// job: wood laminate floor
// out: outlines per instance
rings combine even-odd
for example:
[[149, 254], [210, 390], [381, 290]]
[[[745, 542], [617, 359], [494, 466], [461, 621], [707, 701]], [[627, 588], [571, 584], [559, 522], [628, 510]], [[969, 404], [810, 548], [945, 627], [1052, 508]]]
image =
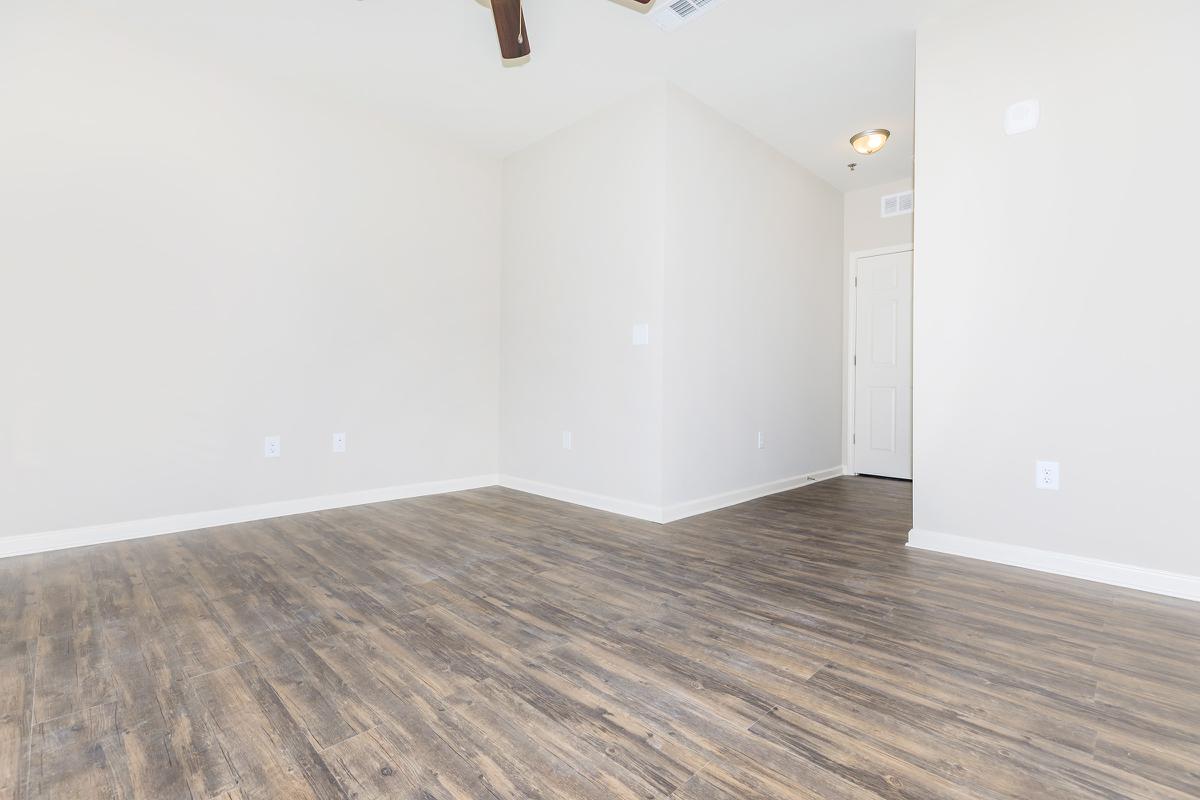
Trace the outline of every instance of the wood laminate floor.
[[934, 798], [1197, 798], [1200, 791], [1200, 605], [904, 548], [911, 488], [900, 482], [844, 477], [662, 527], [497, 488], [353, 508], [0, 561], [0, 798], [237, 798], [676, 798], [683, 800]]

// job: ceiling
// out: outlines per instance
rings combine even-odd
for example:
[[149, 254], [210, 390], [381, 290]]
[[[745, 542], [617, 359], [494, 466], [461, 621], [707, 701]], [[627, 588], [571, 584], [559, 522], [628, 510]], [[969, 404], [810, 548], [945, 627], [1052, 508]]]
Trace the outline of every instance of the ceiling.
[[[227, 68], [256, 71], [321, 92], [332, 92], [371, 104], [489, 152], [504, 156], [640, 89], [665, 78], [711, 106], [844, 191], [904, 177], [912, 174], [914, 30], [919, 21], [961, 0], [729, 0], [677, 32], [664, 34], [646, 17], [605, 0], [524, 0], [534, 59], [521, 68], [502, 68], [490, 13], [473, 0], [210, 0], [186, 3], [157, 0], [98, 0], [88, 4], [91, 12], [112, 15], [163, 45]], [[847, 139], [859, 129], [888, 127], [894, 135], [886, 150], [867, 159], [852, 152]], [[852, 160], [861, 164], [853, 174], [845, 166]], [[79, 6], [62, 2], [62, 14]]]

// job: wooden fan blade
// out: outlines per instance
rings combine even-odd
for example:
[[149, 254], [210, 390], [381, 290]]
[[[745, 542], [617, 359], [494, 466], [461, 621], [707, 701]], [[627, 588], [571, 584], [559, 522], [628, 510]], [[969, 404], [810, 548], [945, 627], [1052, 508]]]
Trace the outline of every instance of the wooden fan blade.
[[655, 0], [612, 0], [616, 3], [643, 13], [649, 12], [655, 3]]
[[491, 6], [497, 31], [502, 57], [507, 66], [525, 63], [529, 58], [531, 50], [520, 0], [491, 0]]

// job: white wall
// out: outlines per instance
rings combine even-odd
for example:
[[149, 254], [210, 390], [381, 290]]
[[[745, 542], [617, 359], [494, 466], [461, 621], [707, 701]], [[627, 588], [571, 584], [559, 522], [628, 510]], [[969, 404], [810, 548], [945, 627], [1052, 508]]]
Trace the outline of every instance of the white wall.
[[[564, 130], [505, 162], [501, 470], [513, 484], [652, 518], [692, 501], [839, 466], [842, 195], [795, 164], [675, 88], [661, 86]], [[651, 345], [632, 347], [631, 326], [640, 321], [650, 323]], [[574, 450], [562, 449], [562, 430], [574, 432]], [[755, 433], [764, 431], [769, 446], [758, 451]]]
[[[676, 89], [658, 87], [568, 128], [501, 164], [327, 97], [301, 95], [155, 45], [86, 11], [65, 19], [29, 6], [2, 32], [0, 102], [9, 112], [0, 134], [0, 261], [3, 272], [3, 390], [0, 399], [0, 536], [124, 523], [497, 473], [609, 501], [614, 510], [657, 518], [663, 508], [837, 466], [840, 203], [838, 192]], [[282, 458], [264, 459], [261, 442], [268, 433], [282, 436]], [[634, 347], [633, 324], [650, 324], [650, 346]], [[348, 433], [349, 453], [330, 453], [334, 431]], [[666, 347], [674, 347], [670, 397], [664, 391]], [[574, 449], [562, 449], [563, 430], [573, 431]]]
[[[665, 317], [664, 503], [667, 507], [841, 466], [842, 193], [681, 91], [668, 93]], [[766, 448], [757, 449], [757, 432], [764, 432]]]
[[[663, 204], [663, 154], [665, 114], [662, 88], [656, 88], [575, 124], [504, 162], [505, 227], [504, 243], [501, 471], [507, 475], [654, 508], [661, 499]], [[639, 321], [650, 324], [651, 345], [632, 347], [631, 328]], [[573, 450], [562, 448], [562, 431], [573, 433]]]
[[[1189, 131], [1200, 130], [1195, 83], [1200, 71], [1200, 6], [1190, 0], [1088, 2], [1084, 0], [1021, 0], [1003, 4], [976, 4], [918, 32], [917, 120], [915, 528], [983, 541], [1000, 557], [1013, 545], [1200, 577], [1200, 527], [1196, 522], [1196, 453], [1200, 445], [1200, 375], [1195, 366], [1200, 323], [1194, 298], [1200, 288], [1195, 232], [1200, 162], [1188, 148]], [[1007, 138], [1000, 127], [1005, 106], [1028, 97], [1041, 101], [1042, 123], [1037, 131]], [[1061, 492], [1034, 489], [1034, 464], [1039, 458], [1061, 462]]]
[[870, 250], [904, 244], [911, 244], [913, 240], [913, 215], [881, 217], [880, 201], [881, 197], [913, 189], [912, 178], [908, 178], [849, 191], [844, 194], [844, 249], [847, 254], [858, 251]]
[[[30, 5], [0, 36], [0, 248], [5, 322], [3, 408], [3, 534], [26, 533], [496, 472], [501, 188], [500, 163], [400, 129], [356, 109], [287, 95], [242, 76], [221, 75], [216, 64], [193, 64], [109, 28], [85, 11], [53, 20]], [[282, 458], [263, 459], [262, 438], [282, 435]], [[337, 430], [349, 433], [349, 453], [333, 456], [329, 437]]]

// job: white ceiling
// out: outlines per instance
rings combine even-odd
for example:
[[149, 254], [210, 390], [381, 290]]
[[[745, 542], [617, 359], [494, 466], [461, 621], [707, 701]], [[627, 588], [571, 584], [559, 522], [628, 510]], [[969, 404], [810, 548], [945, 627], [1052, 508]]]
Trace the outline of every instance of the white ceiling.
[[[917, 23], [960, 0], [729, 0], [681, 30], [665, 35], [646, 17], [605, 0], [524, 0], [534, 60], [523, 68], [501, 68], [490, 12], [472, 0], [209, 0], [185, 2], [154, 0], [100, 0], [88, 4], [92, 12], [118, 16], [161, 44], [239, 70], [261, 71], [313, 90], [351, 96], [493, 153], [508, 154], [655, 81], [670, 80], [843, 190], [909, 176], [912, 172], [914, 32]], [[888, 127], [895, 135], [883, 153], [859, 158], [847, 145], [850, 134], [871, 127]], [[845, 167], [852, 160], [861, 164], [853, 175]]]

